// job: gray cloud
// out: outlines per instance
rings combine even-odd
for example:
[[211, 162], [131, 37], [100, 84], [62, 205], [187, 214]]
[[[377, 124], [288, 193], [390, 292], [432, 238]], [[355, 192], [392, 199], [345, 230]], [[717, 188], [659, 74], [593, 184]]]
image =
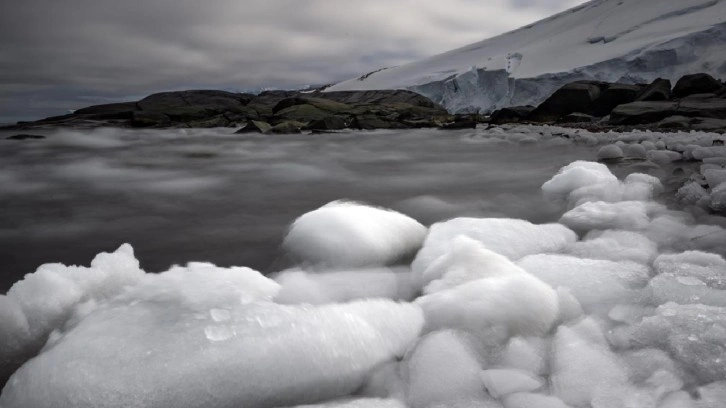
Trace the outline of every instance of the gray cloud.
[[401, 64], [486, 38], [523, 25], [581, 2], [576, 0], [396, 0], [267, 0], [261, 1], [217, 0], [132, 0], [126, 1], [94, 0], [24, 0], [4, 3], [0, 20], [0, 121], [57, 114], [94, 103], [128, 99], [160, 90], [207, 88], [242, 90], [264, 87], [286, 87], [334, 82], [382, 67]]

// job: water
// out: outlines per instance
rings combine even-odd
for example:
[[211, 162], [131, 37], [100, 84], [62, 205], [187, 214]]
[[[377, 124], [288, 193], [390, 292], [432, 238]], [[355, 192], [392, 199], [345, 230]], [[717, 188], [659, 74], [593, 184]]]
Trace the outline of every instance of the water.
[[561, 213], [541, 197], [540, 186], [561, 167], [576, 159], [593, 160], [597, 149], [556, 139], [543, 143], [506, 143], [482, 130], [449, 132], [434, 130], [385, 131], [322, 135], [258, 136], [233, 135], [231, 129], [141, 131], [137, 130], [101, 129], [40, 131], [49, 138], [35, 141], [4, 140], [9, 133], [0, 133], [0, 265], [0, 293], [4, 293], [13, 283], [45, 262], [86, 265], [97, 252], [113, 250], [125, 241], [132, 244], [146, 271], [163, 271], [173, 264], [204, 260], [220, 265], [245, 265], [268, 273], [287, 264], [279, 246], [288, 225], [299, 215], [337, 199], [351, 199], [400, 210], [426, 224], [460, 215], [522, 218], [535, 222], [555, 221]]

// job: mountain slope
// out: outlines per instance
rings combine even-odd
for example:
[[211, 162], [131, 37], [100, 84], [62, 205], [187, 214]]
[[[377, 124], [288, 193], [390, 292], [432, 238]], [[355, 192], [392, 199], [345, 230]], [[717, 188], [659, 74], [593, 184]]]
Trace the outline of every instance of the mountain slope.
[[333, 85], [329, 91], [404, 88], [421, 93], [453, 111], [491, 110], [510, 105], [537, 104], [564, 83], [581, 79], [595, 79], [613, 82], [646, 82], [659, 77], [676, 79], [686, 73], [707, 72], [717, 77], [726, 77], [726, 0], [594, 0], [523, 28], [474, 44], [402, 66], [382, 70]]

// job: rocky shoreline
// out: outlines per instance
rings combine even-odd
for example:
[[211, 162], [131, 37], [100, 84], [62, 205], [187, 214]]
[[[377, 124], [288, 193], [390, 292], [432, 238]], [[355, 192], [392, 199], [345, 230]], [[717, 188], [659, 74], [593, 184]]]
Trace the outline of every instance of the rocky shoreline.
[[726, 132], [726, 84], [706, 74], [694, 74], [681, 77], [673, 87], [669, 80], [658, 79], [647, 85], [638, 85], [592, 81], [577, 81], [563, 86], [537, 107], [529, 106], [510, 107], [493, 112], [489, 121], [493, 124], [515, 123], [556, 124], [561, 126], [582, 128], [592, 131], [610, 131], [655, 130], [663, 132], [688, 130], [705, 131], [722, 133]]

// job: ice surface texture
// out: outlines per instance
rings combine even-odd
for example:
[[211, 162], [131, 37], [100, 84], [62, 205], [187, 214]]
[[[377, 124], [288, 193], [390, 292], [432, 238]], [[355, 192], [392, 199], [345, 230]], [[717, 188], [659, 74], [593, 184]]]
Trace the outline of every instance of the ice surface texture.
[[[664, 187], [657, 178], [636, 172], [620, 180], [604, 164], [578, 161], [564, 167], [541, 187], [563, 212], [559, 223], [539, 225], [517, 219], [457, 218], [427, 227], [400, 213], [352, 202], [335, 202], [301, 216], [290, 228], [284, 244], [301, 262], [293, 268], [265, 276], [252, 269], [191, 262], [159, 274], [145, 274], [128, 245], [94, 259], [90, 267], [43, 265], [0, 297], [0, 375], [11, 376], [0, 396], [1, 408], [92, 407], [264, 407], [303, 406], [325, 408], [533, 408], [722, 408], [726, 389], [726, 259], [708, 249], [723, 248], [723, 227], [695, 224], [693, 217], [653, 201]], [[633, 134], [622, 137], [650, 152], [660, 150], [654, 135]], [[684, 155], [704, 155], [696, 135], [679, 146]], [[720, 173], [711, 171], [708, 176], [720, 182]]]

